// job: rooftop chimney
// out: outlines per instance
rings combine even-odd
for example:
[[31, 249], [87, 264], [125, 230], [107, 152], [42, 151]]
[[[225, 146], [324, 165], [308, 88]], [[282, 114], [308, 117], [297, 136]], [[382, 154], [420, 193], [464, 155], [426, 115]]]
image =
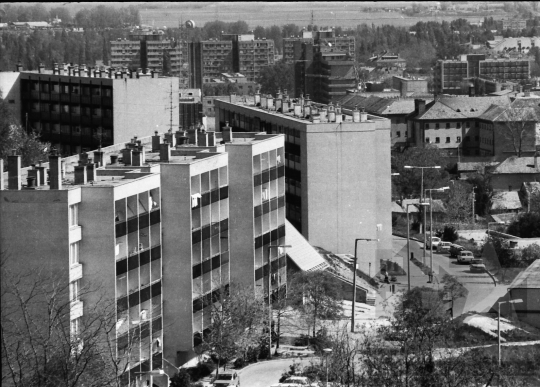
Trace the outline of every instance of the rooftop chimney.
[[267, 107], [267, 96], [268, 95], [264, 94], [262, 95], [261, 96], [261, 107], [266, 109]]
[[469, 97], [474, 97], [475, 95], [475, 89], [474, 85], [469, 85]]
[[133, 166], [142, 167], [145, 162], [145, 150], [142, 146], [137, 149], [133, 150], [132, 157], [132, 164]]
[[161, 138], [157, 131], [156, 130], [154, 136], [152, 136], [152, 152], [159, 152], [160, 150], [160, 146]]
[[100, 166], [96, 163], [91, 162], [86, 165], [87, 171], [87, 181], [90, 182], [96, 181], [96, 169]]
[[524, 89], [524, 97], [530, 97], [530, 89], [526, 89], [525, 91]]
[[223, 142], [227, 143], [228, 142], [232, 142], [233, 140], [233, 134], [232, 129], [229, 125], [229, 122], [226, 122], [226, 126], [222, 129], [223, 137], [222, 135], [223, 141]]
[[368, 118], [368, 115], [366, 111], [365, 113], [364, 107], [360, 113], [360, 122], [366, 122]]
[[12, 155], [8, 156], [8, 189], [13, 190], [21, 190], [21, 156], [16, 154], [16, 150], [12, 150]]
[[38, 69], [38, 73], [44, 73], [45, 67], [43, 63], [39, 63]]
[[122, 154], [123, 162], [125, 165], [131, 165], [132, 161], [132, 152], [133, 150], [127, 147], [125, 149], [121, 150]]
[[415, 111], [417, 112], [417, 116], [418, 116], [422, 115], [425, 111], [426, 101], [423, 99], [415, 99]]
[[269, 110], [274, 110], [274, 100], [271, 94], [269, 94], [267, 98], [267, 106]]
[[26, 189], [36, 190], [36, 178], [34, 177], [28, 176], [27, 179], [27, 184]]
[[358, 110], [358, 106], [355, 106], [355, 107], [352, 113], [353, 122], [360, 122], [360, 111]]
[[40, 185], [46, 185], [47, 183], [47, 167], [42, 166], [41, 160], [40, 163], [36, 168], [38, 170], [40, 178], [39, 177]]
[[61, 157], [57, 155], [49, 155], [49, 164], [50, 172], [49, 176], [50, 182], [50, 189], [61, 190], [62, 188], [62, 178]]
[[164, 144], [160, 144], [160, 161], [169, 161], [171, 156], [170, 144], [165, 140]]
[[116, 165], [118, 161], [118, 155], [110, 155], [111, 165]]
[[87, 164], [88, 162], [88, 154], [85, 152], [84, 152], [79, 155], [79, 161], [83, 163], [81, 165]]
[[172, 132], [172, 129], [168, 129], [170, 130], [163, 136], [165, 136], [165, 140], [169, 143], [171, 147], [175, 147], [176, 145], [176, 138]]
[[208, 136], [208, 146], [212, 146], [212, 147], [216, 145], [215, 136], [215, 132], [213, 131], [211, 132], [207, 132]]
[[199, 146], [208, 146], [208, 136], [206, 131], [202, 131], [197, 133], [197, 142]]
[[21, 72], [23, 71], [23, 67], [21, 62], [18, 62], [16, 65], [16, 72]]
[[35, 186], [40, 186], [41, 184], [41, 179], [40, 172], [34, 165], [33, 169], [28, 170], [28, 175], [27, 173], [28, 178], [33, 178], [34, 180]]
[[259, 89], [257, 89], [255, 95], [254, 99], [255, 105], [256, 106], [260, 106], [261, 101], [261, 97]]
[[99, 167], [104, 165], [104, 157], [103, 159], [104, 154], [105, 153], [100, 150], [96, 151], [94, 151], [94, 158], [95, 162], [97, 165]]
[[74, 184], [86, 184], [87, 182], [87, 166], [85, 165], [80, 165], [78, 166], [74, 166]]

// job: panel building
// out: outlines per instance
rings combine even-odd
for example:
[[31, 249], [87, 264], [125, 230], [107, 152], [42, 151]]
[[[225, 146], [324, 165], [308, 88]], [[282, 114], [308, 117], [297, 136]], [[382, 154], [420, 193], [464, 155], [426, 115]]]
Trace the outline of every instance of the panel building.
[[[43, 269], [61, 274], [70, 285], [70, 330], [75, 337], [84, 317], [100, 311], [97, 294], [81, 291], [99, 285], [101, 294], [116, 305], [115, 343], [124, 383], [140, 383], [152, 378], [144, 372], [160, 368], [172, 376], [178, 367], [195, 356], [195, 349], [210, 326], [212, 305], [231, 284], [240, 283], [265, 293], [282, 291], [286, 285], [286, 253], [268, 247], [285, 243], [285, 225], [284, 134], [208, 132], [194, 130], [166, 133], [163, 140], [159, 134], [152, 136], [152, 148], [145, 148], [141, 140], [135, 140], [93, 152], [93, 160], [86, 153], [63, 160], [58, 156], [51, 156], [49, 162], [28, 170], [26, 186], [21, 180], [20, 156], [9, 156], [7, 185], [0, 190], [0, 243], [11, 255], [10, 268], [18, 271]], [[165, 377], [153, 377], [153, 384], [167, 386]]]
[[463, 82], [470, 78], [479, 77], [493, 79], [520, 81], [530, 79], [530, 61], [527, 59], [486, 59], [484, 54], [475, 54], [473, 55], [461, 55], [460, 59], [442, 60], [438, 60], [435, 68], [434, 81], [435, 93], [440, 94], [466, 94], [469, 89], [463, 90], [462, 86]]
[[390, 120], [362, 114], [358, 111], [342, 110], [338, 107], [315, 104], [308, 99], [293, 100], [282, 95], [277, 96], [255, 95], [255, 104], [233, 103], [216, 99], [216, 128], [227, 128], [231, 125], [233, 132], [256, 131], [263, 130], [269, 133], [285, 133], [286, 217], [302, 233], [311, 244], [338, 253], [354, 253], [354, 238], [378, 238], [381, 242], [366, 244], [365, 251], [366, 258], [361, 260], [360, 267], [367, 272], [369, 261], [378, 268], [378, 259], [391, 257], [390, 160]]
[[158, 30], [142, 30], [130, 32], [129, 39], [119, 39], [110, 42], [111, 46], [111, 67], [126, 67], [131, 70], [137, 70], [140, 68], [156, 71], [163, 73], [164, 69], [168, 70], [169, 75], [180, 76], [182, 65], [182, 60], [185, 55], [182, 51], [183, 45], [181, 41], [177, 47], [174, 41], [165, 38], [164, 31]]
[[172, 112], [171, 108], [178, 107], [179, 98], [177, 78], [159, 78], [157, 73], [142, 73], [134, 71], [116, 71], [112, 69], [105, 71], [78, 66], [56, 65], [51, 72], [40, 65], [39, 71], [22, 71], [22, 67], [18, 68], [17, 79], [13, 80], [13, 73], [0, 72], [0, 88], [8, 95], [11, 89], [20, 89], [19, 100], [14, 100], [14, 106], [19, 107], [21, 124], [29, 130], [38, 131], [44, 141], [50, 141], [61, 154], [68, 155], [79, 153], [83, 150], [96, 149], [99, 145], [106, 146], [126, 141], [136, 135], [141, 136], [150, 135], [156, 130], [164, 132], [172, 125], [175, 130], [178, 126], [178, 112]]

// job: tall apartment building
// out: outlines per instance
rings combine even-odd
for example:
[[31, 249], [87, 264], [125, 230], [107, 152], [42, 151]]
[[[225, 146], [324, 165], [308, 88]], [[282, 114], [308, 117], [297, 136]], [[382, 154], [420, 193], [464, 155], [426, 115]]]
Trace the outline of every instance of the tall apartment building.
[[[144, 372], [161, 368], [172, 377], [177, 367], [194, 357], [196, 348], [210, 324], [212, 304], [230, 284], [243, 283], [256, 291], [258, 285], [267, 295], [269, 283], [273, 292], [282, 291], [286, 283], [286, 259], [284, 253], [268, 246], [285, 243], [284, 174], [284, 135], [257, 133], [205, 133], [194, 129], [187, 132], [166, 133], [164, 143], [159, 135], [152, 136], [152, 149], [144, 149], [140, 140], [126, 143], [118, 160], [118, 145], [94, 152], [93, 160], [83, 153], [74, 169], [58, 156], [51, 156], [48, 164], [28, 170], [29, 182], [25, 187], [21, 181], [20, 156], [9, 156], [7, 189], [0, 190], [0, 242], [3, 248], [12, 253], [10, 264], [15, 270], [44, 268], [62, 274], [71, 289], [71, 332], [75, 335], [81, 320], [92, 313], [97, 304], [97, 294], [78, 292], [88, 286], [100, 285], [100, 293], [116, 303], [116, 344], [119, 357], [126, 357], [119, 366], [125, 383], [140, 383], [149, 378]], [[166, 378], [154, 377], [155, 385], [166, 386]], [[47, 184], [47, 167], [51, 169]]]
[[160, 30], [155, 31], [147, 30], [131, 31], [128, 39], [118, 39], [115, 41], [111, 41], [111, 67], [126, 67], [132, 70], [136, 70], [140, 68], [153, 70], [163, 73], [165, 66], [169, 66], [170, 75], [179, 76], [181, 71], [183, 58], [185, 55], [182, 50], [184, 46], [181, 41], [177, 47], [174, 42], [165, 38], [164, 32]]
[[326, 106], [312, 103], [309, 99], [292, 100], [279, 94], [276, 99], [270, 96], [256, 94], [254, 104], [233, 103], [216, 99], [216, 128], [223, 128], [230, 124], [234, 133], [264, 130], [268, 133], [285, 133], [286, 217], [311, 244], [333, 252], [354, 254], [354, 238], [379, 238], [380, 242], [366, 245], [359, 264], [362, 269], [368, 270], [368, 262], [378, 267], [378, 259], [391, 257], [390, 182], [390, 120], [362, 114], [358, 111], [343, 110], [332, 105]]
[[157, 74], [109, 70], [103, 71], [88, 68], [84, 65], [71, 67], [64, 64], [59, 67], [55, 64], [52, 71], [46, 71], [43, 66], [37, 71], [23, 71], [21, 66], [16, 73], [0, 73], [0, 88], [8, 95], [11, 89], [19, 89], [19, 100], [14, 100], [14, 104], [20, 112], [20, 123], [29, 130], [38, 131], [44, 141], [49, 141], [61, 154], [70, 155], [85, 150], [96, 149], [99, 145], [106, 146], [125, 141], [136, 135], [141, 136], [150, 135], [157, 130], [161, 132], [168, 130], [172, 122], [174, 129], [178, 127], [178, 113], [172, 111], [170, 107], [178, 107], [179, 99], [177, 78], [159, 78]]
[[463, 94], [462, 87], [462, 83], [469, 78], [479, 77], [495, 79], [520, 81], [530, 79], [530, 63], [528, 59], [486, 59], [484, 54], [476, 54], [474, 55], [462, 55], [460, 59], [442, 60], [438, 60], [435, 70], [434, 77], [434, 85], [436, 93], [451, 94]]
[[274, 64], [274, 44], [273, 40], [255, 40], [253, 35], [223, 34], [219, 40], [211, 40], [194, 43], [189, 43], [189, 47], [190, 56], [189, 60], [192, 73], [192, 82], [190, 87], [197, 88], [201, 88], [200, 84], [212, 82], [213, 79], [220, 78], [222, 73], [241, 73], [246, 76], [248, 82], [256, 82], [260, 76], [262, 69], [267, 66]]
[[336, 36], [334, 28], [326, 28], [318, 31], [302, 31], [302, 35], [296, 37], [292, 36], [288, 38], [283, 38], [283, 59], [289, 63], [293, 63], [297, 60], [299, 60], [302, 43], [312, 44], [316, 47], [322, 47], [331, 48], [337, 51], [342, 51], [346, 53], [348, 57], [354, 59], [355, 57], [355, 36], [342, 35]]

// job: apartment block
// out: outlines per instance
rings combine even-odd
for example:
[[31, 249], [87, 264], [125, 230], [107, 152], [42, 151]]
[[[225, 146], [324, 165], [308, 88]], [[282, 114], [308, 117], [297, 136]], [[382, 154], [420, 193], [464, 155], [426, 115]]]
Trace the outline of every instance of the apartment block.
[[390, 120], [373, 116], [354, 110], [343, 110], [338, 107], [313, 103], [307, 98], [293, 99], [278, 93], [276, 100], [269, 95], [256, 95], [254, 104], [216, 100], [216, 130], [231, 127], [234, 133], [260, 131], [285, 134], [285, 187], [286, 217], [311, 244], [333, 252], [354, 254], [354, 238], [379, 238], [379, 243], [365, 243], [360, 267], [368, 271], [368, 262], [378, 267], [378, 260], [391, 256], [390, 161]]
[[111, 41], [111, 67], [126, 67], [131, 70], [136, 70], [140, 68], [153, 70], [163, 73], [166, 66], [168, 66], [169, 75], [180, 76], [184, 55], [183, 48], [184, 46], [181, 41], [177, 47], [174, 41], [165, 38], [164, 31], [158, 30], [142, 30], [130, 32], [129, 39], [123, 39], [119, 38], [115, 41]]
[[435, 92], [441, 94], [466, 94], [469, 90], [463, 90], [462, 84], [470, 78], [479, 77], [494, 79], [520, 81], [530, 79], [530, 61], [527, 59], [486, 59], [484, 54], [475, 54], [473, 55], [461, 55], [460, 59], [442, 60], [438, 60], [437, 64], [435, 68], [434, 79]]
[[248, 82], [257, 82], [264, 68], [274, 64], [274, 41], [264, 39], [258, 40], [240, 35], [237, 42], [238, 48], [238, 62], [235, 68], [235, 71], [239, 71], [246, 76]]
[[46, 70], [42, 65], [38, 71], [23, 71], [21, 66], [16, 73], [0, 72], [0, 88], [9, 95], [11, 89], [19, 89], [19, 100], [13, 100], [20, 113], [20, 122], [26, 129], [39, 132], [43, 141], [49, 141], [62, 155], [69, 155], [96, 148], [126, 141], [135, 136], [147, 136], [157, 130], [161, 132], [168, 130], [172, 123], [174, 129], [178, 127], [179, 114], [172, 111], [179, 103], [178, 83], [175, 78], [159, 78], [156, 72], [147, 73], [110, 69], [106, 71], [88, 68], [84, 65], [78, 66], [59, 65], [55, 64], [53, 70]]
[[99, 311], [98, 293], [86, 293], [82, 289], [99, 287], [99, 295], [116, 304], [116, 346], [124, 385], [147, 382], [166, 387], [165, 377], [144, 375], [148, 370], [163, 369], [171, 377], [178, 367], [195, 356], [195, 350], [209, 329], [212, 306], [229, 287], [240, 283], [271, 295], [286, 288], [286, 253], [270, 245], [285, 245], [284, 135], [259, 133], [213, 133], [194, 128], [187, 131], [167, 132], [163, 137], [157, 133], [151, 137], [151, 148], [136, 139], [93, 152], [93, 159], [86, 153], [63, 160], [58, 156], [51, 156], [48, 163], [27, 170], [27, 185], [21, 181], [20, 156], [9, 156], [6, 189], [0, 190], [0, 242], [13, 258], [10, 264], [15, 270], [38, 268], [61, 274], [71, 289], [71, 331], [75, 336], [83, 318]]

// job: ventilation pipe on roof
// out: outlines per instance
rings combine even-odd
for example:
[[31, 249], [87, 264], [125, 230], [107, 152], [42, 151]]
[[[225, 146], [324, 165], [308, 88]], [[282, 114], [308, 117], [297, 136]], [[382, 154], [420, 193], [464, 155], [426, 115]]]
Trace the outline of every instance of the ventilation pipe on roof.
[[268, 111], [269, 110], [275, 110], [274, 105], [274, 100], [271, 94], [269, 94], [267, 100]]
[[99, 166], [99, 164], [92, 162], [92, 160], [90, 160], [90, 162], [86, 165], [87, 171], [87, 181], [90, 182], [96, 181], [96, 170]]
[[295, 103], [294, 106], [294, 113], [295, 117], [301, 117], [302, 115], [302, 105], [299, 103]]
[[133, 166], [142, 167], [145, 162], [145, 150], [143, 146], [141, 146], [136, 149], [132, 151], [132, 164]]
[[366, 122], [368, 119], [368, 115], [364, 108], [362, 108], [362, 111], [360, 113], [360, 122]]
[[267, 99], [268, 99], [266, 94], [262, 94], [264, 95], [261, 95], [261, 107], [265, 109], [267, 108]]
[[169, 161], [171, 156], [171, 153], [170, 144], [169, 144], [166, 139], [163, 144], [160, 144], [160, 161]]
[[50, 172], [49, 176], [50, 182], [50, 190], [62, 190], [62, 164], [61, 157], [57, 155], [49, 155], [49, 164]]
[[261, 100], [261, 96], [260, 91], [257, 87], [254, 99], [255, 105], [256, 106], [260, 106]]
[[335, 108], [332, 102], [330, 102], [330, 104], [328, 106], [328, 122], [335, 122], [336, 120], [336, 115]]
[[353, 122], [360, 122], [360, 111], [358, 110], [358, 106], [355, 106], [353, 111], [352, 114]]
[[42, 162], [40, 161], [38, 166], [36, 168], [38, 171], [39, 175], [39, 179], [40, 185], [46, 185], [47, 183], [47, 167], [42, 166]]
[[123, 161], [124, 165], [131, 165], [132, 161], [132, 151], [134, 151], [126, 146], [126, 148], [121, 150], [122, 154]]
[[226, 126], [222, 129], [223, 136], [222, 134], [223, 142], [225, 143], [234, 141], [233, 140], [233, 136], [232, 127], [229, 126], [229, 122], [226, 122]]

